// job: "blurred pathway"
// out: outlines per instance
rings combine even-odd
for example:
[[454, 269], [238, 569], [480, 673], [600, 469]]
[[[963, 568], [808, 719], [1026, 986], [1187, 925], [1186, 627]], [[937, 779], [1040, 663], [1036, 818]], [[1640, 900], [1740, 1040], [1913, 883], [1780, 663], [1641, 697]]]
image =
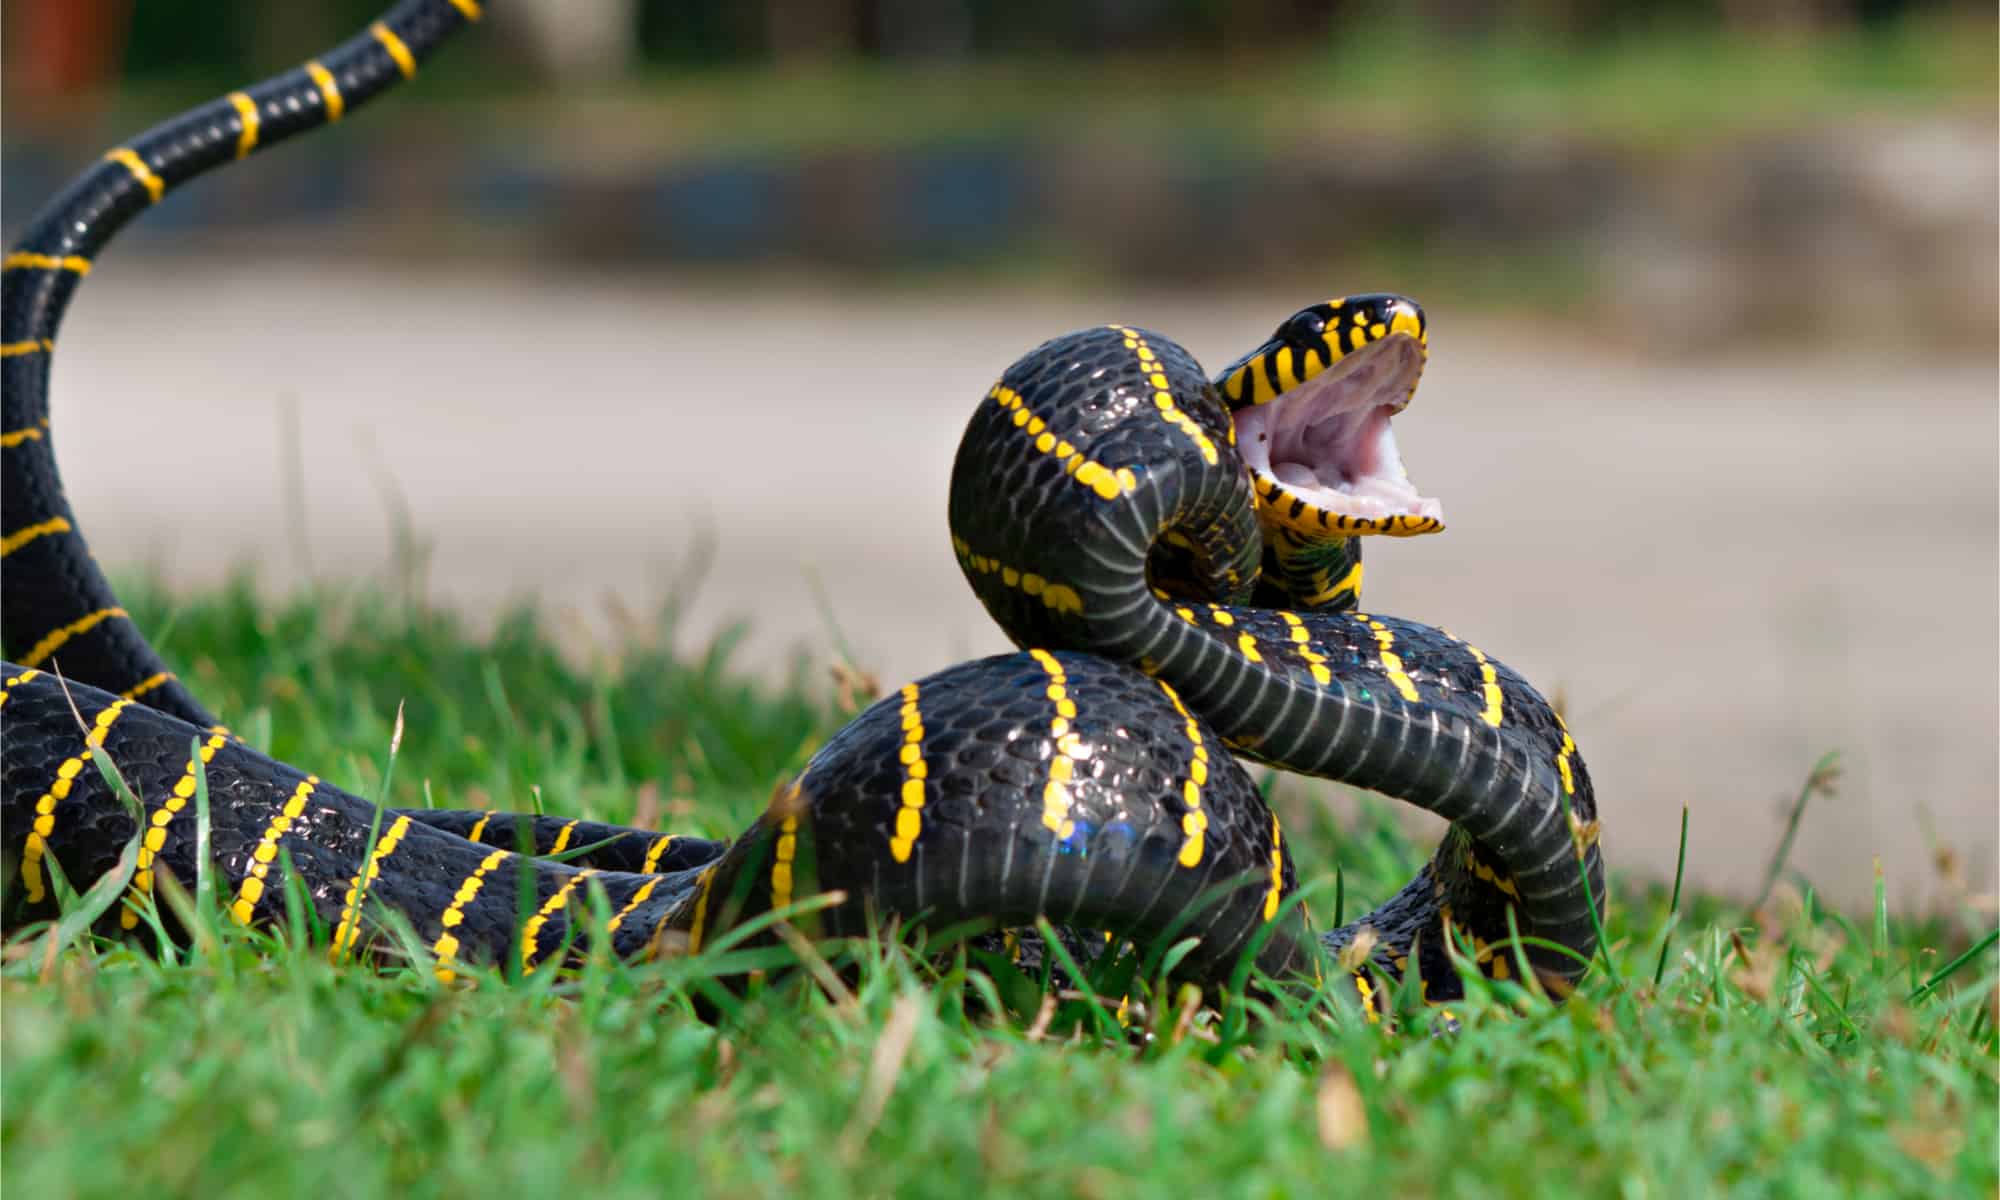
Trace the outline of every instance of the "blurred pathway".
[[[210, 580], [247, 561], [275, 588], [310, 566], [324, 579], [383, 574], [392, 538], [381, 478], [391, 477], [431, 554], [431, 596], [479, 611], [530, 592], [601, 627], [606, 595], [645, 612], [705, 535], [717, 545], [683, 640], [694, 645], [730, 616], [753, 621], [750, 661], [771, 665], [801, 644], [822, 660], [832, 646], [809, 583], [815, 577], [856, 655], [889, 684], [1004, 645], [956, 574], [944, 524], [945, 487], [959, 430], [991, 379], [1016, 355], [1053, 333], [1111, 318], [1146, 324], [1217, 364], [1255, 343], [1302, 298], [907, 296], [742, 290], [521, 275], [386, 275], [312, 264], [217, 265], [114, 257], [83, 291], [56, 367], [55, 432], [75, 504], [101, 558], [116, 565], [155, 560], [176, 583]], [[1753, 890], [1779, 829], [1780, 807], [1821, 750], [1842, 748], [1849, 773], [1839, 797], [1810, 813], [1794, 859], [1842, 903], [1863, 903], [1879, 853], [1895, 900], [1937, 896], [1926, 826], [1959, 852], [1976, 888], [1993, 888], [1996, 829], [1996, 382], [1992, 363], [1782, 357], [1634, 364], [1548, 337], [1433, 313], [1433, 365], [1398, 434], [1419, 486], [1444, 499], [1450, 532], [1433, 539], [1370, 546], [1368, 608], [1450, 625], [1565, 699], [1604, 801], [1614, 864], [1670, 873], [1680, 804], [1692, 805], [1691, 866], [1704, 883]], [[305, 546], [286, 524], [285, 410], [293, 403], [303, 438]]]

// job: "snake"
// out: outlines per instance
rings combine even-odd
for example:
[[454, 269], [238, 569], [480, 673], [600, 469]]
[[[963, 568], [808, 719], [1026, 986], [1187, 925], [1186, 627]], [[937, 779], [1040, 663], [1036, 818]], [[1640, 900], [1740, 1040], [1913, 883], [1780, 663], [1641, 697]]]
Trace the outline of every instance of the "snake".
[[[1175, 945], [1177, 978], [1346, 980], [1377, 1015], [1380, 988], [1413, 978], [1432, 1002], [1462, 995], [1462, 971], [1573, 989], [1598, 946], [1606, 895], [1596, 804], [1586, 766], [1558, 710], [1506, 664], [1443, 629], [1359, 609], [1364, 539], [1436, 533], [1442, 509], [1409, 482], [1392, 430], [1429, 360], [1428, 320], [1416, 302], [1389, 293], [1351, 296], [1308, 306], [1212, 378], [1182, 346], [1138, 325], [1108, 324], [1053, 339], [1020, 356], [976, 404], [954, 461], [947, 500], [952, 553], [984, 608], [1019, 650], [955, 665], [885, 694], [828, 739], [737, 838], [715, 840], [539, 814], [386, 808], [249, 746], [207, 710], [138, 629], [90, 554], [56, 468], [47, 395], [59, 324], [77, 288], [115, 232], [191, 178], [337, 120], [410, 77], [450, 35], [484, 15], [479, 0], [400, 0], [363, 32], [303, 65], [174, 117], [103, 156], [32, 219], [0, 270], [0, 823], [6, 870], [0, 922], [11, 934], [58, 918], [65, 898], [109, 877], [122, 894], [95, 927], [101, 937], [181, 936], [161, 881], [195, 879], [202, 835], [226, 919], [251, 927], [308, 919], [332, 957], [418, 958], [445, 980], [491, 964], [535, 972], [596, 949], [634, 960], [771, 938], [781, 923], [817, 939], [871, 936], [887, 922], [978, 937], [1027, 928], [1090, 932], [1075, 944]], [[1444, 817], [1447, 832], [1407, 886], [1338, 929], [1316, 930], [1285, 833], [1246, 762], [1366, 788]]]

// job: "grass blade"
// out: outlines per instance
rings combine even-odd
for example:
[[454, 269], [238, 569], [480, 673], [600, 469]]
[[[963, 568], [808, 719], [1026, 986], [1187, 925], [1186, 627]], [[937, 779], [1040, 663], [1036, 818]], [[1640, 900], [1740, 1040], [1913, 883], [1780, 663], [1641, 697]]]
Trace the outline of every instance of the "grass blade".
[[1652, 982], [1655, 989], [1659, 987], [1662, 980], [1674, 929], [1678, 921], [1678, 910], [1684, 878], [1689, 820], [1689, 807], [1684, 803], [1682, 807], [1676, 868], [1667, 918], [1663, 931]]
[[45, 979], [57, 953], [94, 925], [112, 908], [130, 883], [135, 872], [139, 848], [146, 828], [141, 822], [127, 841], [113, 867], [92, 884], [74, 904], [63, 911], [59, 919], [44, 937], [40, 951], [33, 956], [41, 961]]
[[1924, 983], [1910, 993], [1909, 1001], [1913, 1003], [1929, 996], [1955, 973], [2000, 941], [2000, 928], [1990, 931], [1978, 942], [1942, 966]]
[[1568, 793], [1564, 792], [1558, 794], [1563, 816], [1575, 846], [1579, 878], [1586, 895], [1587, 905], [1597, 943], [1596, 951], [1612, 981], [1620, 991], [1624, 990], [1624, 982], [1610, 954], [1610, 943], [1598, 897], [1591, 883], [1586, 857], [1588, 850], [1594, 843], [1597, 820], [1590, 822], [1590, 841], [1585, 840], [1584, 827], [1574, 816]]
[[1764, 880], [1756, 899], [1750, 906], [1753, 912], [1764, 907], [1789, 858], [1804, 812], [1810, 799], [1817, 793], [1832, 798], [1839, 775], [1837, 751], [1829, 751], [1819, 758], [1809, 772], [1789, 812], [1785, 829], [1769, 863]]
[[374, 861], [390, 786], [405, 727], [403, 703], [399, 701], [392, 730], [387, 759], [373, 807], [368, 835], [355, 876], [355, 893], [351, 908], [351, 923], [345, 928], [336, 924], [330, 949], [330, 960], [337, 963], [344, 960], [347, 946], [358, 941], [370, 880], [370, 867]]
[[1872, 955], [1878, 974], [1886, 962], [1889, 943], [1888, 918], [1884, 872], [1879, 855], [1873, 862], [1873, 906]]
[[196, 910], [205, 922], [214, 909], [216, 886], [212, 855], [212, 832], [209, 792], [206, 777], [206, 763], [201, 753], [201, 739], [197, 736], [190, 741], [190, 765], [194, 773], [195, 787], [194, 801], [196, 825], [196, 884], [194, 898]]

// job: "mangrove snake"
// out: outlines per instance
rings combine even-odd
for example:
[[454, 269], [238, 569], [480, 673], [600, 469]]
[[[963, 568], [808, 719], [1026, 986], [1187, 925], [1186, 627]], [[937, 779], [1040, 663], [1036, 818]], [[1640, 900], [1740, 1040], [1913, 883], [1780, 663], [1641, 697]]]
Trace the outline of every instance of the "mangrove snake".
[[[963, 664], [899, 688], [834, 735], [743, 835], [728, 843], [537, 816], [375, 809], [373, 805], [236, 740], [165, 667], [108, 588], [65, 500], [50, 442], [46, 392], [58, 324], [75, 289], [112, 233], [186, 179], [332, 121], [413, 73], [443, 38], [481, 14], [476, 0], [403, 0], [367, 31], [306, 65], [177, 117], [106, 155], [34, 219], [4, 268], [4, 532], [0, 635], [12, 659], [0, 674], [8, 928], [55, 914], [52, 862], [79, 892], [134, 848], [129, 900], [102, 920], [103, 933], [133, 930], [163, 871], [194, 879], [196, 776], [210, 791], [213, 856], [233, 919], [249, 925], [284, 915], [289, 870], [341, 953], [391, 950], [380, 913], [399, 913], [447, 977], [466, 962], [514, 961], [529, 971], [604, 936], [619, 956], [701, 946], [758, 914], [836, 890], [845, 898], [799, 919], [812, 935], [862, 935], [890, 916], [940, 929], [1026, 927], [1038, 919], [1146, 944], [1197, 937], [1178, 974], [1215, 980], [1250, 958], [1274, 976], [1318, 969], [1282, 827], [1234, 755], [1375, 790], [1445, 816], [1451, 829], [1419, 876], [1375, 911], [1316, 940], [1338, 950], [1365, 997], [1370, 967], [1400, 978], [1415, 969], [1433, 1001], [1459, 993], [1447, 939], [1498, 978], [1527, 962], [1550, 984], [1573, 982], [1593, 951], [1603, 877], [1587, 771], [1557, 713], [1514, 671], [1438, 628], [1357, 612], [1361, 534], [1418, 534], [1442, 527], [1436, 505], [1408, 485], [1388, 424], [1413, 393], [1428, 350], [1423, 314], [1401, 297], [1363, 296], [1309, 307], [1211, 383], [1188, 353], [1159, 335], [1120, 324], [1073, 333], [1031, 350], [982, 398], [961, 442], [948, 498], [952, 544], [967, 580], [1021, 652]], [[135, 819], [100, 776], [94, 755], [112, 760], [141, 802]], [[609, 921], [583, 916], [601, 888]], [[595, 846], [569, 862], [544, 856]]]

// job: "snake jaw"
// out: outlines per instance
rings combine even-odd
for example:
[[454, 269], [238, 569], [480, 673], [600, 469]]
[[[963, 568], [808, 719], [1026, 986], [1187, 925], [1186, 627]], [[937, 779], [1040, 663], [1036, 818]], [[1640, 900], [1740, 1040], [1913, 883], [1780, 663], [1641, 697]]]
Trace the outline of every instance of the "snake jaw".
[[1235, 411], [1237, 447], [1253, 475], [1259, 502], [1284, 524], [1350, 533], [1418, 534], [1443, 528], [1441, 502], [1419, 494], [1406, 473], [1391, 427], [1391, 418], [1408, 404], [1426, 360], [1423, 347], [1408, 334], [1391, 333], [1264, 404]]

